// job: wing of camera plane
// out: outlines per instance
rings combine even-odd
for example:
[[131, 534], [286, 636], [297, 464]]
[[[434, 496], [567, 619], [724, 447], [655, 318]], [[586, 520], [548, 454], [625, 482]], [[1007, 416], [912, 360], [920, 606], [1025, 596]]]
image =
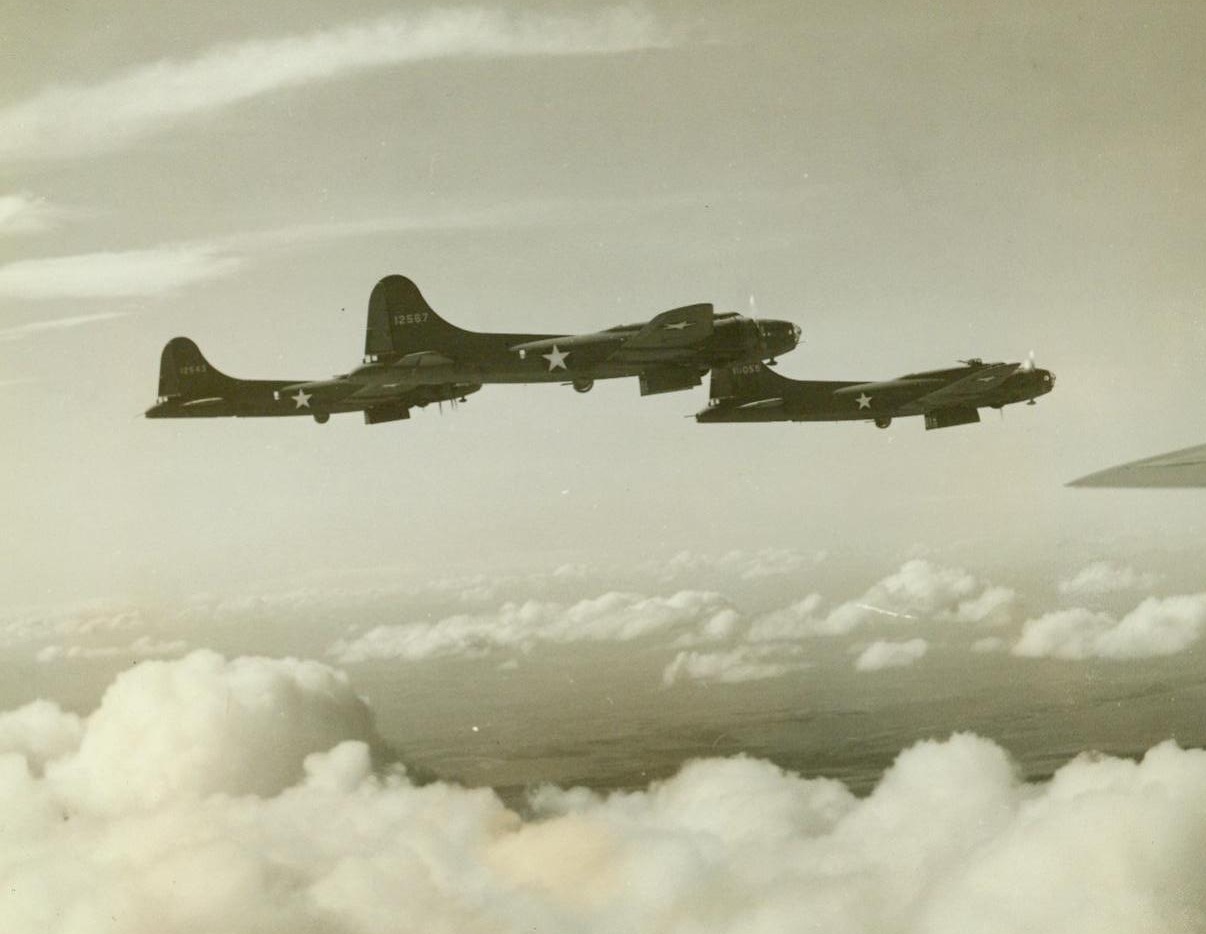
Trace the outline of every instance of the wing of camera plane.
[[1127, 488], [1206, 488], [1206, 445], [1199, 445], [1116, 466], [1084, 476], [1069, 483], [1071, 487]]

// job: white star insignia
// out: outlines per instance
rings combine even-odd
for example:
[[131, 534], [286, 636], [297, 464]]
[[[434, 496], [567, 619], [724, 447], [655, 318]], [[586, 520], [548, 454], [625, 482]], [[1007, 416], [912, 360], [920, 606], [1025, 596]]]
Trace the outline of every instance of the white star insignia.
[[290, 397], [295, 403], [295, 408], [309, 408], [310, 399], [312, 398], [312, 394], [307, 394], [304, 389], [300, 389], [296, 395]]
[[549, 362], [549, 371], [560, 369], [567, 369], [566, 359], [571, 352], [561, 352], [555, 344], [550, 353], [541, 356]]
[[664, 328], [668, 330], [684, 330], [692, 325], [692, 322], [685, 321], [682, 321], [665, 325]]
[[864, 393], [863, 393], [855, 399], [859, 409], [869, 409], [871, 405], [871, 398]]

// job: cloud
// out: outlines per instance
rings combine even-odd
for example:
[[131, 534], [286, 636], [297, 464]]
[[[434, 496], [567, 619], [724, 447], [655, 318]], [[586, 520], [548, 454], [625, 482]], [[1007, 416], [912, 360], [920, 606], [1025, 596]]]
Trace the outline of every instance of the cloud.
[[14, 754], [24, 758], [28, 767], [37, 774], [41, 774], [46, 762], [71, 753], [78, 748], [83, 736], [83, 720], [75, 714], [63, 712], [56, 704], [45, 700], [37, 700], [14, 711], [0, 713], [0, 756]]
[[1181, 652], [1199, 639], [1206, 621], [1206, 593], [1164, 598], [1148, 598], [1119, 620], [1106, 613], [1079, 608], [1057, 611], [1025, 622], [1020, 639], [1011, 649], [1014, 655], [1026, 657], [1051, 657], [1074, 660], [1091, 658], [1130, 659], [1173, 655]]
[[0, 330], [0, 342], [15, 341], [40, 334], [70, 329], [98, 322], [116, 319], [128, 316], [129, 312], [103, 312], [39, 321], [30, 322]]
[[875, 622], [897, 624], [902, 620], [918, 623], [936, 622], [969, 625], [994, 625], [1009, 621], [1017, 596], [1013, 590], [981, 581], [963, 569], [938, 566], [926, 560], [915, 559], [907, 562], [897, 571], [872, 586], [859, 598], [842, 604], [827, 613], [821, 612], [822, 600], [818, 595], [811, 595], [785, 609], [765, 615], [752, 624], [749, 637], [752, 641], [843, 635]]
[[861, 652], [853, 665], [858, 671], [869, 672], [891, 668], [912, 666], [928, 652], [928, 641], [919, 637], [910, 640], [899, 642], [880, 640], [874, 642]]
[[940, 934], [1078, 931], [1167, 934], [1201, 929], [1206, 918], [1206, 882], [1197, 860], [1206, 831], [1206, 753], [1162, 743], [1137, 762], [1087, 754], [1060, 767], [1048, 783], [1026, 784], [1004, 750], [987, 740], [964, 734], [917, 744], [901, 753], [866, 799], [829, 778], [808, 779], [750, 756], [690, 761], [675, 776], [645, 788], [602, 795], [582, 788], [541, 787], [530, 794], [526, 817], [506, 808], [493, 792], [439, 781], [420, 786], [397, 763], [372, 763], [368, 712], [341, 674], [317, 663], [195, 654], [178, 661], [148, 663], [119, 675], [96, 710], [84, 719], [43, 701], [0, 716], [1, 928], [8, 934], [64, 934], [83, 930], [125, 934], [195, 931], [465, 932], [580, 931], [595, 934], [655, 930], [671, 934], [832, 931]]
[[156, 640], [144, 634], [123, 646], [46, 645], [36, 653], [35, 658], [39, 663], [48, 663], [63, 660], [95, 659], [121, 657], [148, 658], [146, 657], [180, 655], [189, 649], [188, 643], [182, 640]]
[[652, 597], [616, 591], [570, 605], [532, 600], [504, 604], [498, 611], [486, 614], [462, 614], [430, 622], [418, 622], [376, 627], [355, 638], [338, 640], [328, 653], [342, 663], [352, 663], [378, 659], [419, 660], [448, 655], [475, 656], [502, 648], [530, 650], [539, 643], [602, 642], [624, 642], [674, 630], [682, 631], [694, 640], [707, 640], [728, 635], [737, 619], [736, 611], [716, 593], [681, 591], [669, 597]]
[[[23, 299], [99, 298], [125, 298], [160, 295], [208, 280], [229, 275], [239, 268], [241, 260], [206, 245], [174, 245], [140, 250], [101, 252], [17, 261], [0, 266], [0, 296]], [[81, 323], [83, 316], [68, 320]]]
[[13, 646], [53, 638], [61, 639], [100, 636], [143, 628], [148, 625], [148, 619], [143, 610], [135, 606], [98, 600], [47, 607], [34, 607], [16, 608], [0, 613], [0, 646]]
[[719, 555], [702, 554], [685, 550], [677, 553], [665, 561], [650, 562], [648, 567], [663, 579], [672, 579], [682, 575], [703, 572], [733, 575], [743, 580], [756, 580], [767, 577], [791, 575], [813, 567], [825, 560], [826, 554], [820, 551], [809, 555], [781, 548], [765, 548], [752, 551], [734, 549]]
[[52, 205], [43, 198], [24, 193], [16, 193], [7, 195], [0, 195], [0, 235], [34, 233], [50, 229], [71, 213]]
[[[104, 251], [21, 260], [0, 266], [0, 296], [30, 300], [72, 298], [108, 299], [156, 296], [235, 273], [254, 257], [267, 251], [291, 248], [310, 243], [389, 234], [417, 234], [431, 231], [500, 229], [581, 221], [581, 217], [598, 217], [604, 209], [623, 203], [614, 201], [540, 199], [472, 208], [430, 205], [408, 214], [323, 223], [301, 223], [282, 227], [234, 232], [202, 241], [173, 242], [140, 249]], [[734, 552], [725, 558], [748, 578], [787, 572], [799, 559], [790, 552], [768, 549], [749, 555]], [[101, 319], [102, 315], [82, 315], [0, 332], [0, 339], [11, 339], [53, 327], [66, 327]], [[650, 209], [649, 198], [631, 202], [634, 208]]]
[[1118, 565], [1105, 561], [1100, 561], [1088, 565], [1072, 577], [1059, 581], [1058, 590], [1061, 595], [1074, 597], [1093, 596], [1131, 590], [1145, 590], [1157, 585], [1161, 576], [1153, 572], [1140, 573], [1131, 567]]
[[145, 811], [166, 800], [195, 800], [213, 793], [275, 795], [303, 777], [305, 757], [350, 739], [368, 743], [375, 739], [368, 710], [342, 674], [317, 662], [288, 659], [239, 658], [229, 662], [212, 651], [197, 651], [175, 662], [149, 661], [123, 672], [107, 690], [97, 711], [89, 717], [78, 749], [71, 756], [49, 762], [46, 775], [72, 803], [96, 811]]
[[671, 686], [681, 680], [717, 683], [740, 683], [778, 677], [794, 671], [803, 670], [811, 666], [804, 658], [801, 646], [772, 644], [754, 645], [745, 644], [728, 650], [710, 652], [682, 651], [664, 668], [662, 678], [664, 686]]
[[411, 62], [437, 59], [518, 56], [565, 56], [622, 52], [671, 45], [671, 37], [651, 16], [633, 7], [609, 7], [587, 15], [514, 14], [477, 8], [443, 9], [412, 15], [394, 15], [296, 36], [218, 45], [187, 61], [163, 60], [83, 85], [53, 85], [30, 98], [0, 110], [0, 160], [71, 157], [116, 149], [192, 117], [277, 91], [338, 79], [359, 72]]

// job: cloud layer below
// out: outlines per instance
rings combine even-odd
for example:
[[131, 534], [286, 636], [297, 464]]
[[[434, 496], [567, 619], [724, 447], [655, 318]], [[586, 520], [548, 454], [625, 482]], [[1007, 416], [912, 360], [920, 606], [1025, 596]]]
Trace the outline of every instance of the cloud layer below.
[[357, 637], [339, 640], [331, 647], [330, 654], [343, 664], [379, 659], [398, 659], [413, 661], [447, 655], [479, 655], [497, 649], [531, 650], [537, 643], [604, 642], [625, 642], [659, 633], [679, 630], [686, 641], [708, 641], [729, 635], [739, 616], [717, 593], [681, 591], [669, 597], [647, 597], [637, 594], [612, 592], [567, 606], [555, 602], [528, 600], [522, 603], [506, 603], [496, 613], [452, 616], [433, 622], [418, 622], [376, 627]]
[[542, 788], [531, 794], [526, 817], [506, 808], [492, 792], [440, 782], [417, 786], [397, 764], [373, 766], [371, 716], [342, 674], [312, 661], [223, 658], [201, 651], [175, 662], [147, 662], [118, 676], [96, 711], [84, 719], [44, 700], [0, 716], [0, 817], [7, 841], [0, 851], [0, 928], [11, 934], [71, 932], [295, 931], [584, 932], [588, 934], [656, 930], [674, 934], [824, 931], [863, 932], [1188, 932], [1206, 925], [1206, 881], [1198, 861], [1206, 831], [1206, 753], [1160, 744], [1139, 763], [1098, 756], [1077, 757], [1043, 785], [1022, 782], [1005, 751], [972, 734], [921, 743], [901, 753], [870, 796], [860, 800], [835, 780], [807, 779], [748, 757], [692, 761], [673, 777], [640, 790], [602, 796], [583, 789]]
[[1110, 659], [1130, 659], [1173, 655], [1183, 651], [1199, 639], [1206, 624], [1206, 593], [1163, 598], [1149, 597], [1120, 619], [1105, 613], [1082, 608], [1056, 611], [1025, 622], [1020, 639], [1011, 649], [1014, 655], [1029, 657], [1048, 656], [1065, 659], [1105, 658]]

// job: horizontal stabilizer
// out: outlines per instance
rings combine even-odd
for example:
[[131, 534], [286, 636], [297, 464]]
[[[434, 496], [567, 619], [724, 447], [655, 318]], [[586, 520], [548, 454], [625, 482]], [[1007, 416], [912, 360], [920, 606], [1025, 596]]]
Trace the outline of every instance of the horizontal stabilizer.
[[423, 368], [439, 366], [449, 366], [455, 363], [452, 359], [442, 354], [430, 351], [421, 351], [408, 354], [399, 359], [394, 365], [401, 367]]
[[209, 405], [215, 405], [225, 403], [224, 397], [214, 396], [205, 398], [195, 399], [191, 399], [182, 403], [182, 407], [199, 407]]
[[737, 408], [746, 409], [765, 409], [782, 407], [785, 401], [781, 398], [768, 398], [742, 404]]

